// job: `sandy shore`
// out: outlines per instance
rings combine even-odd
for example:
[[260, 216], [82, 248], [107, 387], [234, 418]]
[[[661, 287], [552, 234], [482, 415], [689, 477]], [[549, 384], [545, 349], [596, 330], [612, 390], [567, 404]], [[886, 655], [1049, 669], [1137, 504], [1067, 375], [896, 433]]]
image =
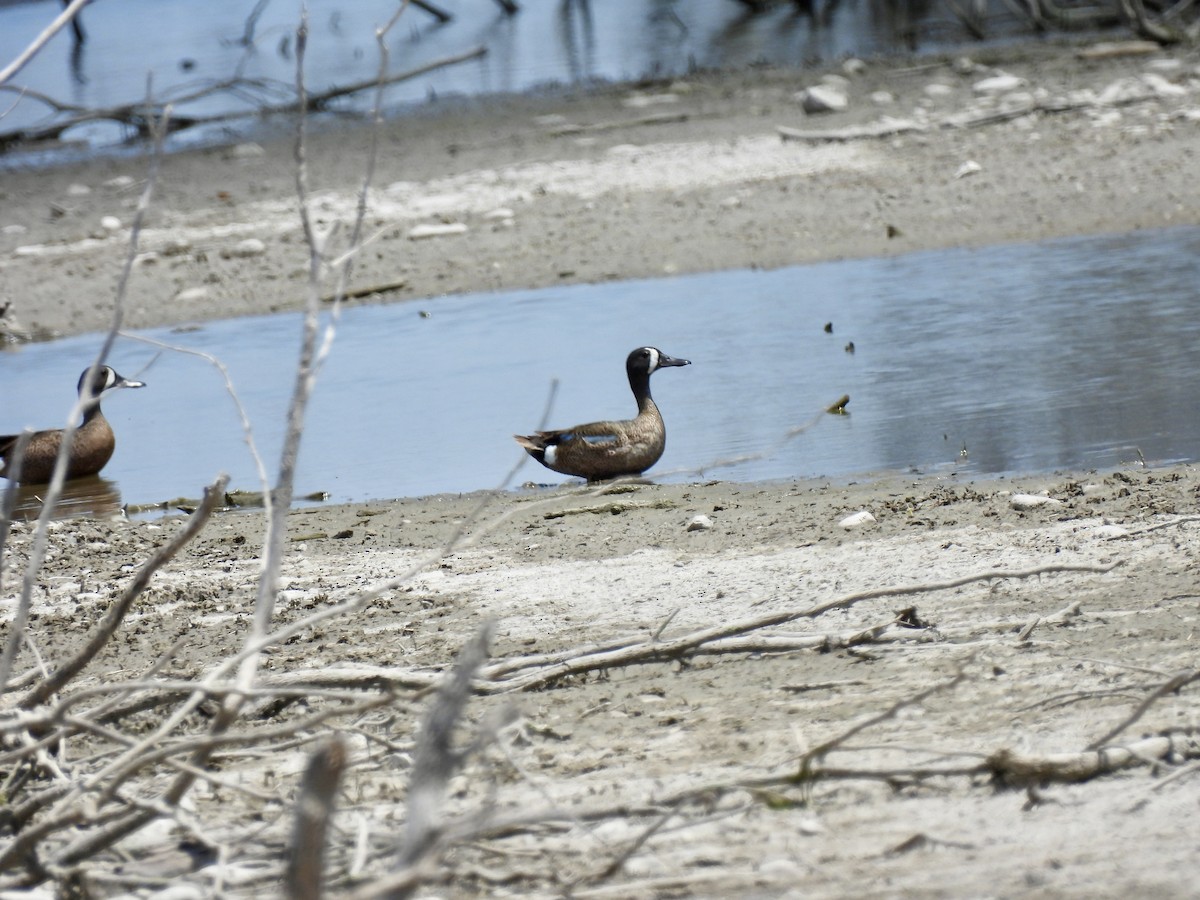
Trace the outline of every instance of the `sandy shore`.
[[[246, 730], [285, 723], [334, 701], [314, 694], [335, 687], [396, 692], [385, 714], [312, 726], [309, 740], [341, 727], [352, 749], [329, 859], [340, 891], [388, 869], [404, 815], [411, 743], [426, 700], [419, 691], [486, 620], [494, 623], [490, 684], [513, 689], [472, 700], [468, 720], [515, 719], [450, 785], [447, 812], [476, 820], [554, 808], [558, 824], [478, 836], [450, 851], [429, 895], [1190, 897], [1200, 876], [1194, 822], [1200, 781], [1162, 777], [1191, 757], [1199, 713], [1194, 686], [1160, 696], [1134, 725], [1107, 736], [1174, 673], [1195, 671], [1198, 471], [1181, 466], [984, 481], [891, 477], [865, 484], [643, 485], [604, 495], [576, 488], [493, 497], [434, 497], [293, 512], [275, 625], [345, 608], [273, 645], [263, 664], [262, 684], [311, 685], [314, 697], [247, 722]], [[355, 286], [404, 282], [374, 300], [838, 258], [1200, 222], [1195, 164], [1200, 128], [1197, 54], [1184, 51], [1088, 60], [1046, 46], [965, 62], [872, 63], [848, 76], [849, 111], [805, 118], [793, 95], [820, 77], [766, 71], [554, 98], [516, 98], [436, 111], [386, 127], [369, 224], [376, 237], [356, 267]], [[286, 144], [181, 154], [167, 158], [130, 289], [127, 324], [136, 327], [299, 307], [306, 282]], [[12, 331], [70, 335], [105, 325], [126, 236], [101, 218], [130, 219], [144, 162], [112, 161], [4, 177], [0, 275]], [[63, 697], [161, 668], [160, 677], [199, 679], [243, 644], [255, 594], [264, 521], [258, 514], [221, 514], [158, 575], [118, 636]], [[221, 781], [193, 789], [185, 817], [143, 830], [92, 861], [93, 871], [148, 885], [188, 879], [203, 896], [214, 891], [215, 867], [170, 854], [182, 835], [224, 847], [222, 883], [241, 896], [275, 883], [290, 825], [290, 796], [311, 743], [299, 741], [264, 759], [232, 753], [220, 760]], [[27, 633], [51, 669], [77, 646], [182, 518], [147, 521], [68, 521], [53, 526]], [[312, 183], [322, 228], [347, 215], [364, 162], [364, 133], [320, 130], [311, 141]], [[883, 139], [780, 141], [776, 126], [822, 132], [880, 123], [885, 114], [916, 128]], [[1126, 747], [1151, 734], [1175, 744], [1138, 743], [1129, 769], [1084, 777], [1117, 757], [1087, 751], [1093, 741]], [[34, 546], [29, 526], [15, 527], [7, 571], [18, 574]], [[803, 754], [875, 717], [872, 725], [797, 771]], [[975, 87], [1000, 70], [1019, 79], [995, 97]], [[413, 227], [461, 223], [456, 235], [412, 239]], [[50, 834], [38, 850], [52, 861], [71, 835]], [[20, 585], [6, 578], [0, 603], [10, 617]], [[641, 646], [642, 656], [595, 661], [594, 654]], [[949, 128], [953, 116], [994, 116], [994, 123]], [[850, 528], [839, 523], [865, 510], [875, 522]], [[55, 765], [83, 767], [83, 749]], [[155, 797], [166, 776], [140, 784]]]

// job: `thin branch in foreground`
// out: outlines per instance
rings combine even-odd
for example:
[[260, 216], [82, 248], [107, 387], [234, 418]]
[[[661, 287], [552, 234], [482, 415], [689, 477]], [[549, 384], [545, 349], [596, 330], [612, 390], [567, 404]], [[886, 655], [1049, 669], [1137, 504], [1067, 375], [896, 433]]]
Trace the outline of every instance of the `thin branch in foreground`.
[[[453, 669], [440, 687], [421, 728], [409, 786], [406, 815], [407, 821], [404, 842], [398, 857], [398, 868], [403, 869], [417, 865], [435, 846], [442, 824], [442, 804], [449, 780], [465, 764], [465, 753], [453, 749], [453, 734], [462, 719], [476, 674], [487, 658], [492, 627], [485, 624], [463, 648]], [[392, 894], [393, 900], [404, 894]]]
[[[81, 394], [74, 403], [63, 431], [62, 440], [51, 478], [46, 490], [22, 584], [20, 595], [7, 640], [0, 658], [0, 691], [8, 683], [20, 647], [23, 641], [37, 575], [45, 558], [49, 534], [49, 524], [65, 483], [73, 438], [90, 398]], [[103, 337], [101, 347], [90, 365], [86, 379], [90, 383], [110, 352], [122, 324], [129, 281], [138, 255], [139, 241], [144, 221], [158, 180], [163, 153], [163, 143], [170, 118], [170, 106], [153, 126], [154, 146], [147, 178], [131, 224], [127, 250], [116, 289], [110, 325]]]
[[1087, 750], [1099, 750], [1124, 731], [1141, 719], [1144, 714], [1162, 697], [1178, 691], [1185, 686], [1200, 680], [1200, 669], [1178, 673], [1158, 686], [1140, 702], [1128, 716], [1102, 736], [1089, 744]]
[[347, 744], [335, 735], [314, 752], [305, 771], [296, 805], [295, 822], [285, 882], [285, 894], [292, 900], [320, 900], [322, 889], [324, 852], [339, 785], [347, 764]]
[[76, 18], [84, 6], [90, 0], [71, 0], [64, 10], [59, 14], [49, 26], [45, 29], [10, 63], [0, 71], [0, 85], [5, 84], [32, 60], [51, 39], [68, 24], [73, 24]]
[[154, 575], [165, 565], [204, 528], [217, 505], [223, 499], [229, 478], [224, 473], [205, 489], [201, 504], [187, 519], [184, 526], [143, 564], [132, 582], [114, 604], [108, 609], [93, 635], [76, 655], [62, 665], [18, 702], [21, 708], [29, 709], [47, 701], [88, 665], [117, 632], [134, 602], [144, 593]]

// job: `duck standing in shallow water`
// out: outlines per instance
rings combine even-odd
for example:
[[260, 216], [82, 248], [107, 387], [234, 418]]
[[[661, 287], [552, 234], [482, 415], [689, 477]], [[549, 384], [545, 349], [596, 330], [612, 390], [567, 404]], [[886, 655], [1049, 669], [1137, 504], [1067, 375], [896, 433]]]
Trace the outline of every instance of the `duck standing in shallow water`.
[[[74, 432], [69, 453], [66, 478], [71, 479], [97, 474], [111, 458], [115, 447], [115, 437], [111, 427], [101, 412], [100, 399], [107, 390], [119, 388], [142, 388], [145, 383], [127, 379], [108, 366], [97, 368], [91, 382], [87, 383], [90, 369], [85, 369], [80, 377], [77, 388], [80, 398], [86, 400], [82, 423]], [[21, 465], [20, 480], [21, 484], [38, 484], [50, 481], [63, 438], [63, 429], [36, 432], [29, 438]], [[1, 435], [0, 443], [0, 477], [7, 477], [11, 462], [9, 456], [14, 451], [20, 435]]]
[[623, 476], [640, 474], [660, 460], [665, 447], [665, 424], [650, 392], [650, 376], [660, 368], [691, 365], [689, 360], [673, 358], [652, 347], [642, 347], [630, 353], [625, 363], [631, 389], [638, 403], [638, 414], [633, 419], [595, 422], [561, 430], [539, 431], [527, 436], [515, 435], [517, 442], [538, 462], [555, 471], [596, 481]]

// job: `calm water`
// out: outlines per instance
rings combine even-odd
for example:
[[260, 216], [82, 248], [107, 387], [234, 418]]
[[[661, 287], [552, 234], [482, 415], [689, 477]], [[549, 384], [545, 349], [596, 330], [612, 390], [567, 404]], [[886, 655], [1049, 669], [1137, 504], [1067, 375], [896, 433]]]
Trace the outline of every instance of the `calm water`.
[[[686, 73], [693, 68], [736, 68], [763, 62], [798, 67], [818, 60], [954, 47], [969, 37], [939, 0], [924, 4], [855, 0], [823, 5], [823, 19], [814, 19], [787, 3], [755, 17], [734, 0], [531, 0], [516, 17], [503, 15], [494, 0], [442, 0], [456, 18], [443, 26], [417, 9], [409, 9], [386, 39], [393, 71], [407, 70], [483, 45], [487, 56], [389, 87], [387, 99], [396, 109], [444, 96], [520, 92], [544, 84], [572, 85]], [[300, 17], [301, 0], [271, 0], [257, 23], [253, 47], [240, 44], [252, 0], [208, 0], [203, 5], [169, 0], [104, 0], [83, 10], [87, 41], [77, 49], [68, 30], [61, 33], [14, 79], [13, 84], [83, 107], [105, 107], [144, 100], [150, 76], [156, 98], [173, 99], [231, 77], [240, 68], [243, 77], [290, 86], [294, 81], [294, 32]], [[379, 67], [374, 33], [396, 10], [396, 0], [306, 0], [311, 25], [306, 74], [311, 91], [375, 78]], [[7, 63], [62, 10], [58, 0], [0, 0], [0, 63]], [[28, 97], [9, 109], [16, 95], [0, 93], [0, 133], [45, 122], [49, 109]], [[232, 90], [177, 107], [180, 114], [208, 115], [258, 106]], [[106, 143], [126, 137], [116, 125], [96, 124], [68, 132], [68, 139]], [[1001, 13], [992, 19], [993, 38], [1030, 33], [1025, 23]], [[230, 135], [200, 133], [201, 139], [228, 139]]]
[[[682, 471], [770, 447], [788, 430], [816, 418], [816, 425], [766, 457], [712, 473], [733, 480], [852, 475], [909, 468], [979, 474], [1118, 467], [1142, 454], [1149, 463], [1200, 459], [1196, 388], [1200, 373], [1200, 228], [1181, 229], [788, 268], [450, 298], [347, 310], [312, 404], [299, 472], [298, 493], [328, 491], [336, 502], [491, 488], [521, 455], [510, 434], [537, 426], [552, 378], [561, 381], [550, 424], [561, 426], [634, 412], [622, 365], [627, 351], [645, 343], [693, 360], [693, 366], [655, 374], [652, 385], [669, 430], [667, 453], [654, 472], [662, 481], [694, 479]], [[98, 488], [136, 504], [192, 495], [219, 471], [230, 471], [234, 487], [259, 487], [234, 408], [215, 369], [201, 359], [122, 340], [112, 361], [120, 373], [147, 381], [145, 390], [120, 392], [104, 404], [120, 442]], [[216, 355], [228, 366], [270, 467], [278, 453], [300, 323], [297, 314], [217, 322], [184, 333], [146, 332], [154, 338]], [[0, 352], [0, 432], [62, 424], [79, 374], [99, 343], [92, 336]], [[517, 480], [564, 481], [530, 460]], [[841, 394], [850, 394], [849, 417], [819, 414]]]

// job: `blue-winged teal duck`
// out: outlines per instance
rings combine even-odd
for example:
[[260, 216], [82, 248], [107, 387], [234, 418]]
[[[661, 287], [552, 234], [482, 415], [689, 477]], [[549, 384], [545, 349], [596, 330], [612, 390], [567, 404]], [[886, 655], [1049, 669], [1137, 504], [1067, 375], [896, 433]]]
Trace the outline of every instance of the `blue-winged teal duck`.
[[[97, 369], [91, 383], [87, 384], [89, 369], [85, 369], [78, 382], [78, 395], [86, 401], [82, 423], [73, 434], [66, 477], [72, 479], [96, 474], [103, 468], [112, 456], [115, 446], [115, 438], [111, 427], [101, 412], [100, 401], [105, 392], [118, 388], [139, 388], [145, 386], [142, 382], [126, 379], [109, 366], [102, 366]], [[36, 432], [29, 439], [21, 465], [20, 482], [24, 484], [46, 483], [51, 479], [56, 459], [62, 443], [63, 429]], [[7, 435], [0, 438], [0, 477], [7, 477], [10, 462], [9, 457], [18, 442], [19, 435]]]
[[660, 368], [690, 365], [690, 360], [673, 358], [652, 347], [641, 347], [630, 353], [626, 361], [628, 379], [638, 405], [638, 414], [634, 419], [596, 422], [561, 430], [540, 431], [528, 436], [514, 435], [515, 439], [534, 459], [554, 471], [595, 481], [628, 475], [638, 475], [656, 463], [665, 449], [665, 428], [663, 420], [650, 392], [650, 376]]

